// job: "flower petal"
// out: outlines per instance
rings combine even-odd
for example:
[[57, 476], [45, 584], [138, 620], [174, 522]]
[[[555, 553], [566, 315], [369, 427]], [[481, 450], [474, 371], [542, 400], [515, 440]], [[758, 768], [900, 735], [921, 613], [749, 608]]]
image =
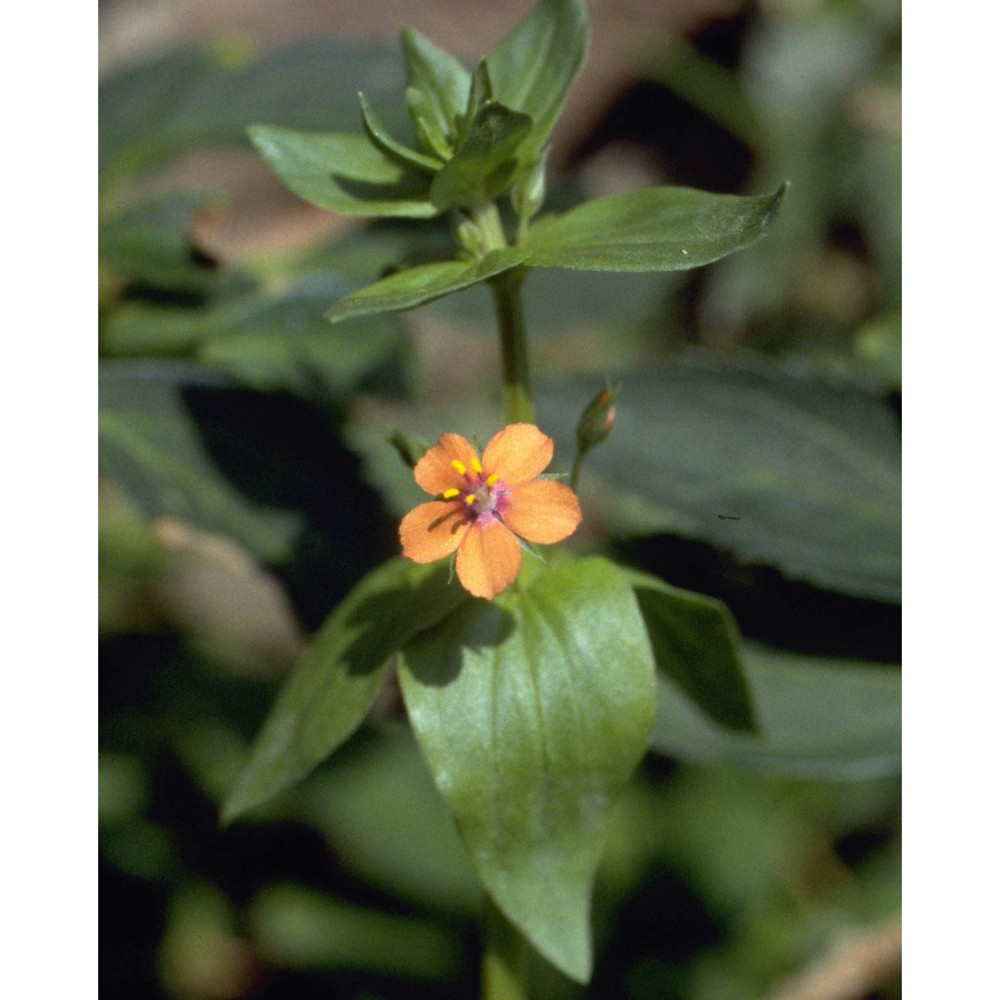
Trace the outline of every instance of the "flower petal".
[[513, 534], [498, 520], [490, 520], [483, 524], [475, 523], [466, 533], [458, 550], [456, 570], [460, 583], [474, 596], [492, 599], [516, 579], [521, 565], [521, 552], [519, 543]]
[[551, 462], [553, 455], [553, 441], [534, 425], [525, 423], [510, 424], [495, 435], [487, 445], [483, 455], [483, 468], [488, 473], [498, 473], [501, 480], [505, 485], [514, 485], [527, 482], [538, 476]]
[[568, 486], [553, 480], [538, 480], [518, 486], [510, 492], [503, 516], [504, 522], [513, 532], [529, 541], [544, 544], [549, 544], [560, 541], [574, 532], [582, 517], [577, 497]]
[[414, 474], [417, 484], [428, 493], [435, 495], [443, 493], [448, 488], [463, 488], [465, 484], [464, 478], [452, 465], [452, 461], [457, 461], [467, 469], [472, 469], [477, 458], [474, 448], [463, 436], [455, 433], [447, 433], [440, 436], [436, 445], [432, 446], [419, 460], [414, 469]]
[[457, 549], [470, 526], [468, 512], [462, 503], [434, 501], [419, 505], [402, 519], [399, 532], [404, 555], [418, 563], [429, 563], [448, 556]]

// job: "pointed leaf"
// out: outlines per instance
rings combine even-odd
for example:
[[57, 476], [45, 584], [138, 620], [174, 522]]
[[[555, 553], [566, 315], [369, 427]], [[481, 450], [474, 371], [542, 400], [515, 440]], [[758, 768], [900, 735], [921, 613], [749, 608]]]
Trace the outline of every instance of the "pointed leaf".
[[510, 186], [517, 168], [516, 154], [519, 146], [532, 127], [532, 120], [527, 115], [514, 111], [496, 102], [487, 102], [476, 113], [468, 133], [460, 148], [433, 180], [430, 189], [431, 200], [441, 211], [458, 206], [470, 206], [491, 200]]
[[251, 140], [280, 179], [298, 196], [324, 209], [350, 215], [428, 218], [439, 212], [429, 201], [429, 179], [426, 174], [403, 168], [373, 146], [365, 136], [340, 133], [311, 133], [260, 124], [248, 130]]
[[[135, 508], [147, 517], [167, 516], [182, 519], [201, 529], [231, 537], [266, 562], [279, 562], [289, 557], [304, 524], [300, 511], [258, 503], [235, 485], [215, 461], [203, 430], [187, 399], [190, 390], [225, 392], [228, 382], [193, 365], [140, 360], [101, 362], [99, 385], [99, 436], [101, 469], [116, 481]], [[255, 450], [258, 463], [268, 445], [250, 436], [246, 447]], [[270, 467], [274, 455], [263, 456]]]
[[249, 759], [226, 800], [221, 815], [227, 823], [300, 780], [350, 736], [365, 717], [382, 682], [391, 656], [408, 640], [454, 611], [468, 597], [456, 584], [449, 585], [445, 566], [424, 567], [398, 557], [375, 570], [360, 582], [324, 624], [287, 681], [253, 745]]
[[662, 753], [711, 766], [728, 766], [793, 776], [839, 780], [852, 780], [899, 773], [901, 754], [901, 674], [898, 667], [796, 654], [747, 643], [742, 652], [759, 720], [758, 735], [735, 733], [717, 727], [680, 695], [673, 683], [661, 673], [658, 712], [651, 746]]
[[532, 163], [540, 154], [564, 105], [568, 92], [586, 57], [590, 32], [587, 10], [584, 0], [542, 0], [501, 40], [487, 58], [496, 100], [529, 115], [534, 123], [530, 136], [519, 152], [523, 166]]
[[132, 205], [119, 214], [103, 221], [99, 229], [99, 252], [102, 262], [121, 276], [155, 288], [175, 289], [190, 292], [204, 292], [219, 279], [218, 271], [211, 260], [198, 258], [188, 232], [195, 211], [209, 201], [209, 196], [199, 193], [175, 192], [170, 194]]
[[411, 90], [421, 94], [422, 98], [411, 98], [408, 92], [407, 103], [418, 131], [422, 125], [432, 149], [446, 159], [455, 150], [458, 123], [465, 109], [470, 86], [470, 73], [458, 60], [412, 28], [404, 28], [401, 33], [409, 81]]
[[529, 230], [526, 242], [531, 251], [529, 263], [533, 266], [616, 271], [683, 270], [710, 263], [760, 240], [774, 217], [784, 193], [784, 186], [772, 195], [746, 197], [719, 194], [679, 187], [657, 187], [591, 200], [557, 217], [543, 217]]
[[356, 291], [336, 302], [325, 315], [330, 322], [337, 322], [352, 317], [387, 311], [400, 311], [410, 309], [494, 276], [520, 264], [524, 259], [525, 251], [517, 246], [488, 252], [480, 261], [464, 260], [452, 260], [423, 265], [406, 269]]
[[390, 159], [396, 162], [405, 170], [412, 170], [433, 175], [441, 168], [443, 161], [420, 153], [395, 139], [383, 126], [363, 94], [359, 92], [358, 96], [365, 130], [368, 137], [374, 145]]
[[740, 635], [735, 621], [724, 603], [707, 596], [678, 588], [647, 574], [629, 571], [628, 577], [634, 588], [645, 623], [659, 671], [669, 677], [703, 711], [721, 725], [734, 730], [753, 731], [756, 727], [753, 707], [739, 651]]
[[[802, 359], [722, 358], [694, 353], [665, 364], [614, 373], [624, 385], [611, 440], [588, 457], [590, 472], [609, 485], [608, 510], [613, 532], [631, 536], [663, 532], [701, 539], [755, 563], [776, 566], [788, 577], [856, 596], [898, 603], [900, 599], [901, 523], [900, 427], [893, 411], [870, 385], [819, 370]], [[536, 397], [540, 422], [557, 438], [573, 434], [573, 405], [591, 393], [590, 381], [566, 378], [548, 391], [540, 384]]]
[[589, 919], [590, 892], [612, 805], [644, 753], [653, 711], [653, 661], [635, 598], [623, 573], [606, 559], [594, 558], [539, 571], [532, 582], [489, 602], [477, 601], [405, 647], [399, 677], [414, 731], [441, 792], [454, 813], [479, 878], [497, 905], [548, 960], [577, 981], [587, 981], [591, 966]]

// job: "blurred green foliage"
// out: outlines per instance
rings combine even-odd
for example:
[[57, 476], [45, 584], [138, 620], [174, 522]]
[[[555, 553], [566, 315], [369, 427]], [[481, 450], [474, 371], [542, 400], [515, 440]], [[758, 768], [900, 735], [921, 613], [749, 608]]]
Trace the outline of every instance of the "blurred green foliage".
[[[480, 287], [428, 307], [417, 347], [398, 318], [374, 317], [330, 327], [321, 317], [331, 301], [400, 262], [433, 259], [447, 234], [394, 221], [270, 260], [221, 265], [193, 244], [191, 218], [225, 191], [149, 192], [144, 185], [182, 151], [218, 146], [249, 157], [244, 127], [263, 120], [290, 127], [356, 130], [358, 88], [393, 130], [405, 126], [390, 110], [403, 78], [396, 50], [319, 40], [258, 58], [217, 48], [168, 54], [110, 77], [101, 87], [101, 520], [100, 524], [102, 989], [110, 997], [463, 997], [476, 993], [479, 899], [472, 868], [387, 686], [370, 721], [335, 759], [245, 823], [220, 830], [217, 813], [283, 675], [313, 631], [359, 577], [396, 551], [394, 517], [415, 500], [411, 477], [386, 440], [393, 425], [430, 438], [460, 424], [487, 439], [499, 421], [498, 397], [479, 388], [479, 358], [492, 357], [486, 294]], [[616, 276], [536, 271], [526, 287], [542, 417], [567, 461], [576, 417], [607, 376], [623, 383], [615, 432], [583, 469], [587, 532], [580, 544], [727, 603], [744, 636], [749, 674], [772, 737], [766, 745], [716, 726], [674, 690], [663, 697], [655, 747], [615, 817], [595, 896], [597, 975], [584, 991], [539, 962], [537, 996], [756, 1000], [827, 953], [842, 934], [875, 926], [899, 906], [898, 703], [899, 695], [898, 420], [900, 385], [899, 7], [889, 1], [845, 1], [756, 7], [691, 39], [664, 39], [661, 57], [634, 69], [658, 115], [655, 140], [667, 179], [695, 182], [706, 158], [746, 154], [733, 191], [763, 191], [791, 178], [780, 223], [758, 247], [696, 274]], [[460, 391], [436, 379], [425, 350], [436, 330]], [[649, 143], [649, 129], [618, 116], [622, 136]], [[888, 1000], [900, 992], [890, 974], [870, 994]], [[553, 196], [573, 203], [575, 177]]]

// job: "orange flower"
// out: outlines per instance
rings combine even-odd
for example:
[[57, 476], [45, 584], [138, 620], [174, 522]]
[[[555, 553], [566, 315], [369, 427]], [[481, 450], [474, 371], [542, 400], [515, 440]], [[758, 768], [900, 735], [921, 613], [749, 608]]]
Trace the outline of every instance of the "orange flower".
[[537, 479], [553, 458], [553, 441], [532, 424], [509, 424], [489, 441], [480, 461], [473, 446], [460, 434], [444, 433], [417, 463], [413, 472], [418, 486], [438, 498], [417, 507], [403, 518], [399, 531], [404, 555], [418, 563], [431, 563], [457, 551], [456, 570], [460, 583], [474, 596], [492, 599], [517, 578], [521, 563], [521, 547], [516, 536], [541, 544], [555, 543], [571, 535], [582, 518], [574, 491], [557, 481]]

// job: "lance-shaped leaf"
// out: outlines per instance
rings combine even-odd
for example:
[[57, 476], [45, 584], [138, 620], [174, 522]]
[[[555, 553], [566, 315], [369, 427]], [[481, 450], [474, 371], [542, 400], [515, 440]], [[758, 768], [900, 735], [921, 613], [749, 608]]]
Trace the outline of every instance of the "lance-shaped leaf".
[[394, 138], [382, 124], [363, 94], [359, 92], [358, 96], [365, 132], [372, 143], [391, 160], [395, 161], [404, 169], [433, 175], [441, 168], [443, 160], [420, 153]]
[[299, 781], [352, 734], [367, 713], [382, 682], [391, 656], [409, 639], [440, 621], [468, 598], [458, 586], [449, 585], [446, 567], [423, 567], [397, 557], [366, 576], [324, 623], [282, 690], [253, 745], [249, 759], [226, 800], [221, 815], [226, 823]]
[[[782, 363], [764, 358], [719, 358], [693, 353], [664, 364], [616, 373], [625, 386], [617, 409], [615, 435], [588, 458], [590, 470], [610, 486], [607, 511], [614, 532], [633, 536], [662, 532], [698, 538], [752, 562], [775, 566], [787, 576], [855, 596], [897, 603], [900, 599], [900, 438], [897, 417], [871, 385], [829, 373], [794, 359]], [[572, 400], [585, 399], [592, 387], [585, 380], [563, 379], [549, 390], [541, 383], [535, 396], [540, 420], [557, 437], [572, 434]]]
[[542, 954], [573, 979], [586, 982], [591, 968], [589, 905], [592, 881], [601, 854], [612, 804], [645, 751], [654, 708], [652, 655], [634, 595], [622, 571], [605, 559], [592, 558], [540, 571], [532, 582], [488, 602], [474, 602], [404, 648], [399, 676], [414, 732], [441, 792], [453, 812], [479, 878], [496, 904]]
[[738, 733], [718, 727], [693, 707], [668, 678], [661, 673], [658, 712], [651, 746], [658, 751], [698, 763], [794, 776], [839, 780], [852, 780], [899, 773], [901, 754], [901, 674], [897, 666], [802, 655], [747, 643], [742, 652], [759, 720], [757, 734]]
[[647, 574], [630, 571], [628, 577], [634, 588], [645, 623], [659, 671], [671, 679], [706, 714], [721, 725], [734, 730], [751, 731], [755, 729], [754, 711], [739, 651], [740, 637], [736, 622], [723, 603], [707, 596], [678, 588]]
[[441, 211], [458, 206], [471, 206], [489, 201], [511, 186], [517, 167], [517, 154], [519, 146], [532, 127], [530, 116], [512, 110], [497, 102], [489, 101], [476, 112], [467, 135], [458, 151], [434, 178], [430, 188], [430, 197], [436, 207]]
[[336, 302], [325, 314], [329, 322], [338, 322], [348, 318], [381, 312], [407, 310], [488, 279], [521, 263], [527, 254], [523, 247], [512, 247], [490, 251], [479, 261], [460, 259], [432, 263], [402, 270], [348, 295]]
[[470, 87], [470, 73], [458, 60], [412, 28], [403, 28], [401, 35], [410, 87], [407, 91], [407, 105], [418, 133], [422, 134], [430, 149], [446, 160], [455, 150], [458, 123], [464, 112]]
[[248, 130], [250, 138], [273, 170], [290, 190], [305, 200], [330, 211], [359, 216], [386, 216], [428, 218], [438, 214], [438, 210], [429, 200], [430, 179], [427, 174], [403, 167], [371, 144], [365, 136], [342, 133], [313, 133], [259, 124]]
[[496, 100], [529, 115], [535, 123], [519, 154], [522, 164], [528, 165], [538, 158], [564, 105], [570, 87], [585, 59], [589, 43], [589, 22], [585, 0], [542, 0], [501, 40], [487, 58]]
[[541, 218], [529, 231], [526, 243], [531, 253], [528, 262], [531, 266], [614, 271], [672, 271], [702, 266], [744, 248], [761, 238], [774, 217], [784, 193], [784, 186], [772, 195], [754, 196], [725, 195], [678, 187], [657, 187], [591, 200], [557, 217]]

